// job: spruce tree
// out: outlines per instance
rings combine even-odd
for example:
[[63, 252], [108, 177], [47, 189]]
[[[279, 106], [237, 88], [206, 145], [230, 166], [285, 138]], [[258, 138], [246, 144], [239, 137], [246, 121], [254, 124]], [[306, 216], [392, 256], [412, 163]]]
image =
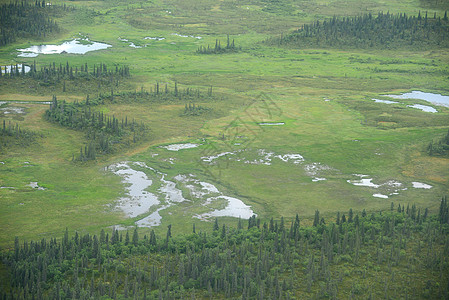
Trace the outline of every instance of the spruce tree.
[[132, 242], [134, 246], [137, 246], [138, 244], [138, 239], [139, 241], [137, 228], [136, 226], [133, 233]]
[[313, 226], [315, 227], [319, 225], [320, 220], [319, 216], [319, 212], [317, 209], [315, 212], [314, 222], [313, 220]]
[[214, 232], [215, 231], [219, 230], [218, 220], [216, 217], [215, 220], [213, 227]]

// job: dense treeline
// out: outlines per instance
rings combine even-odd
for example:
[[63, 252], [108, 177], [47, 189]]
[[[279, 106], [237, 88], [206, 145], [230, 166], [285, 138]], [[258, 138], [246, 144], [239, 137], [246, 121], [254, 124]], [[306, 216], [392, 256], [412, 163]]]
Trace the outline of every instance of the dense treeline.
[[227, 42], [226, 46], [222, 47], [221, 45], [221, 41], [217, 39], [214, 47], [210, 47], [209, 44], [207, 47], [201, 46], [197, 49], [196, 53], [199, 54], [220, 54], [225, 53], [236, 52], [240, 49], [239, 48], [235, 46], [235, 43], [233, 38], [231, 42], [228, 34], [227, 38]]
[[68, 61], [64, 64], [56, 64], [55, 62], [51, 63], [47, 66], [42, 66], [38, 68], [35, 61], [32, 65], [26, 66], [19, 64], [11, 65], [9, 71], [5, 68], [4, 74], [0, 74], [0, 77], [8, 78], [25, 77], [34, 79], [38, 81], [42, 84], [47, 85], [64, 80], [84, 79], [89, 80], [97, 79], [107, 81], [112, 84], [116, 82], [119, 78], [128, 77], [130, 76], [129, 66], [123, 66], [119, 67], [118, 65], [111, 67], [103, 63], [95, 64], [89, 67], [87, 63], [83, 64], [79, 67], [70, 65]]
[[194, 225], [192, 234], [172, 237], [172, 226], [168, 226], [165, 237], [159, 237], [152, 231], [142, 237], [136, 229], [124, 232], [113, 229], [111, 233], [102, 230], [99, 236], [87, 234], [70, 236], [67, 229], [61, 241], [54, 239], [20, 243], [17, 237], [13, 249], [2, 254], [2, 260], [9, 273], [9, 283], [1, 294], [2, 299], [134, 299], [232, 298], [247, 299], [361, 298], [365, 299], [382, 298], [388, 299], [411, 298], [447, 299], [449, 275], [449, 226], [447, 222], [447, 204], [444, 197], [442, 207], [446, 209], [446, 219], [429, 215], [427, 210], [422, 214], [420, 209], [400, 206], [398, 213], [392, 204], [391, 211], [369, 215], [364, 211], [359, 215], [350, 210], [347, 217], [337, 217], [338, 222], [326, 224], [324, 219], [311, 227], [302, 227], [298, 216], [289, 222], [283, 218], [263, 224], [254, 216], [248, 220], [247, 229], [243, 229], [242, 219], [238, 221], [237, 228], [230, 228], [215, 221], [212, 234], [196, 232]]
[[56, 21], [52, 20], [51, 17], [72, 9], [65, 6], [47, 5], [45, 1], [12, 1], [9, 3], [0, 5], [0, 46], [6, 45], [13, 42], [18, 38], [22, 38], [37, 37], [35, 38], [45, 37], [49, 34], [55, 32], [59, 32], [59, 28]]
[[303, 48], [311, 47], [332, 48], [375, 48], [379, 49], [414, 48], [420, 49], [432, 47], [445, 48], [449, 47], [449, 25], [447, 11], [442, 18], [434, 14], [429, 17], [427, 12], [422, 16], [420, 11], [418, 16], [409, 16], [404, 13], [396, 15], [388, 13], [379, 13], [375, 17], [371, 13], [355, 17], [346, 17], [340, 18], [336, 17], [322, 22], [318, 21], [311, 24], [302, 25], [299, 29], [285, 36], [270, 40], [271, 43]]
[[427, 149], [427, 153], [432, 156], [433, 155], [444, 155], [449, 153], [449, 128], [448, 131], [446, 135], [439, 140], [435, 142], [433, 141], [428, 144]]
[[36, 141], [36, 140], [40, 135], [33, 131], [21, 128], [18, 124], [12, 124], [10, 120], [7, 124], [6, 120], [4, 120], [0, 131], [0, 152], [6, 148], [13, 146], [17, 146], [24, 147], [28, 146]]
[[105, 115], [101, 112], [93, 112], [92, 107], [99, 104], [98, 100], [92, 101], [87, 97], [86, 101], [71, 103], [67, 103], [64, 101], [58, 101], [55, 95], [49, 109], [45, 113], [45, 117], [48, 121], [59, 124], [62, 126], [71, 128], [82, 131], [86, 134], [86, 137], [89, 141], [85, 147], [81, 148], [78, 160], [88, 160], [95, 159], [97, 153], [110, 153], [114, 150], [112, 146], [120, 144], [128, 145], [132, 142], [135, 143], [143, 139], [147, 136], [147, 127], [142, 123], [137, 123], [134, 119], [129, 121], [127, 117], [120, 120], [112, 116]]
[[59, 63], [38, 64], [34, 62], [28, 65], [17, 64], [3, 68], [5, 73], [0, 76], [0, 89], [3, 89], [12, 91], [25, 88], [31, 93], [35, 93], [39, 94], [44, 93], [51, 94], [63, 92], [74, 94], [89, 94], [98, 96], [101, 94], [109, 93], [113, 90], [127, 89], [131, 88], [129, 77], [131, 77], [129, 67], [125, 65], [109, 65], [102, 63], [91, 64], [83, 63], [78, 65], [70, 64], [69, 62]]

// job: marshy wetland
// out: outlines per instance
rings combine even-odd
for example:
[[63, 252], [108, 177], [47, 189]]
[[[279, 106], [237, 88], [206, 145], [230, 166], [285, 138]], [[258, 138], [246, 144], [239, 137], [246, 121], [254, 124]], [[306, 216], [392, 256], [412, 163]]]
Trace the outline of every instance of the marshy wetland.
[[[35, 180], [46, 181], [57, 190], [67, 188], [56, 184], [56, 178], [69, 178], [65, 164], [87, 176], [80, 202], [88, 203], [92, 190], [101, 192], [105, 187], [94, 186], [95, 180], [89, 179], [103, 176], [98, 169], [126, 155], [127, 161], [140, 161], [167, 174], [166, 179], [182, 174], [193, 174], [211, 183], [220, 182], [231, 197], [243, 196], [245, 205], [249, 206], [261, 217], [273, 217], [298, 213], [307, 219], [329, 198], [330, 203], [322, 212], [332, 214], [345, 207], [377, 209], [382, 203], [372, 199], [373, 192], [346, 183], [354, 173], [370, 174], [376, 183], [397, 180], [401, 182], [423, 181], [434, 186], [428, 191], [407, 190], [388, 199], [399, 202], [416, 197], [416, 202], [436, 209], [438, 196], [448, 190], [447, 157], [427, 157], [424, 146], [443, 135], [449, 122], [447, 103], [447, 53], [443, 48], [433, 52], [402, 50], [353, 50], [294, 48], [264, 44], [265, 35], [288, 30], [311, 20], [312, 15], [298, 18], [281, 11], [253, 10], [255, 6], [206, 10], [199, 20], [201, 26], [187, 26], [175, 31], [163, 20], [178, 16], [189, 17], [193, 9], [160, 11], [164, 18], [156, 17], [151, 26], [145, 17], [160, 10], [157, 4], [146, 4], [141, 8], [114, 4], [114, 13], [110, 12], [111, 7], [98, 3], [86, 10], [83, 2], [75, 2], [73, 11], [56, 19], [65, 30], [58, 35], [26, 45], [19, 42], [0, 48], [0, 63], [10, 69], [17, 64], [19, 74], [24, 63], [26, 73], [36, 64], [37, 68], [46, 67], [52, 72], [62, 66], [63, 72], [94, 72], [100, 63], [112, 70], [115, 64], [130, 66], [130, 77], [117, 80], [112, 84], [106, 80], [78, 84], [76, 79], [37, 79], [3, 78], [0, 100], [9, 100], [2, 107], [2, 118], [43, 134], [44, 138], [27, 148], [10, 151], [2, 149], [3, 160], [11, 165], [19, 158], [32, 158], [42, 171], [37, 175], [52, 174]], [[193, 100], [153, 101], [148, 105], [141, 102], [112, 102], [90, 108], [120, 118], [134, 119], [148, 125], [148, 139], [124, 152], [97, 156], [96, 160], [78, 165], [71, 163], [72, 156], [88, 144], [82, 133], [47, 123], [40, 118], [48, 107], [28, 104], [49, 102], [54, 94], [67, 102], [81, 102], [89, 94], [92, 99], [113, 92], [117, 94], [130, 89], [154, 92], [156, 83], [162, 91], [177, 84], [179, 89], [204, 90], [213, 87], [214, 98], [200, 97], [195, 105], [207, 108], [203, 114], [182, 115], [182, 110]], [[235, 9], [249, 20], [248, 26], [238, 21], [225, 32], [216, 30], [218, 23], [210, 18], [216, 14], [236, 13]], [[195, 54], [198, 46], [220, 44], [224, 47], [228, 39], [243, 49], [238, 52], [209, 55]], [[26, 185], [29, 176], [11, 166], [12, 176], [2, 178], [2, 185]], [[98, 213], [107, 224], [88, 225], [87, 230], [120, 223], [120, 214], [99, 209]], [[105, 202], [114, 203], [127, 190], [119, 178], [108, 177], [116, 195]], [[272, 29], [262, 27], [252, 32], [250, 23], [262, 17], [277, 17]], [[9, 192], [6, 196], [10, 213], [15, 214], [14, 203], [22, 203], [24, 195]], [[371, 10], [389, 9], [392, 13], [401, 12], [402, 8], [387, 4], [376, 4]], [[87, 16], [97, 23], [86, 25], [79, 20]], [[142, 8], [132, 20], [129, 13]], [[103, 207], [104, 203], [94, 201], [91, 205]], [[82, 93], [77, 85], [87, 84]], [[193, 222], [192, 215], [181, 222]], [[22, 101], [21, 105], [10, 103], [15, 100]], [[72, 223], [81, 225], [74, 216]], [[63, 67], [69, 61], [71, 70]], [[50, 157], [44, 155], [49, 151], [54, 151]], [[346, 14], [358, 13], [355, 8]], [[15, 82], [22, 81], [22, 89]], [[419, 10], [410, 6], [409, 11]]]
[[[187, 19], [194, 11], [173, 9], [160, 11], [164, 18], [156, 17], [151, 26], [146, 17], [160, 10], [157, 4], [123, 6], [117, 3], [110, 7], [98, 2], [88, 9], [83, 2], [74, 2], [74, 10], [56, 19], [64, 31], [43, 41], [24, 43], [18, 42], [0, 48], [0, 62], [8, 72], [28, 73], [34, 66], [47, 68], [50, 74], [63, 71], [74, 76], [63, 81], [60, 77], [24, 79], [1, 78], [2, 118], [8, 123], [38, 132], [44, 137], [28, 147], [2, 148], [2, 168], [11, 175], [2, 176], [2, 186], [23, 187], [31, 181], [45, 182], [54, 188], [41, 192], [51, 194], [49, 203], [59, 200], [57, 194], [70, 188], [60, 178], [70, 178], [73, 169], [87, 178], [78, 187], [83, 190], [69, 206], [84, 211], [87, 203], [94, 208], [88, 215], [97, 221], [87, 226], [75, 216], [67, 224], [86, 231], [119, 224], [131, 225], [127, 219], [137, 217], [117, 210], [109, 211], [103, 207], [111, 207], [129, 191], [123, 176], [105, 175], [97, 170], [123, 161], [140, 162], [166, 175], [164, 180], [174, 181], [175, 176], [193, 174], [201, 181], [221, 185], [223, 196], [239, 199], [261, 218], [269, 218], [299, 214], [306, 219], [326, 203], [320, 212], [331, 215], [342, 209], [378, 209], [386, 202], [373, 196], [377, 185], [395, 180], [408, 187], [411, 182], [422, 182], [433, 186], [428, 190], [410, 189], [379, 192], [395, 203], [412, 202], [434, 209], [438, 208], [438, 198], [448, 190], [447, 156], [427, 156], [425, 148], [428, 143], [441, 137], [447, 130], [449, 119], [447, 104], [447, 54], [444, 48], [432, 52], [403, 50], [356, 50], [295, 48], [263, 43], [265, 37], [311, 21], [312, 15], [295, 16], [280, 12], [223, 6], [205, 11], [198, 21], [201, 26], [185, 26], [175, 31], [165, 22], [177, 15]], [[149, 137], [133, 146], [124, 147], [85, 163], [72, 163], [80, 149], [90, 145], [83, 132], [49, 123], [41, 118], [48, 106], [30, 103], [49, 103], [55, 94], [60, 101], [77, 102], [98, 98], [100, 92], [104, 100], [88, 109], [119, 118], [145, 123]], [[193, 217], [202, 214], [199, 208], [193, 208], [191, 213], [185, 214], [184, 202], [170, 201], [170, 209], [160, 210], [161, 224], [199, 222]], [[104, 64], [110, 70], [125, 64], [130, 68], [130, 77], [85, 80], [85, 76]], [[191, 89], [191, 96], [148, 100], [138, 100], [139, 94], [127, 96], [121, 92], [138, 91], [172, 93], [176, 83], [178, 89]], [[231, 41], [239, 46], [239, 52], [205, 55], [195, 53], [198, 47], [220, 43], [224, 47]], [[14, 207], [30, 195], [4, 190], [5, 215], [22, 214]], [[248, 19], [215, 31], [219, 24], [210, 17], [235, 12]], [[38, 170], [35, 174], [22, 172], [15, 162], [19, 160], [32, 160]], [[271, 29], [262, 26], [253, 32], [251, 22], [270, 17], [277, 18]], [[24, 234], [25, 227], [13, 222], [2, 239], [8, 244], [8, 236]], [[370, 174], [371, 186], [357, 184], [352, 174]], [[375, 4], [371, 11], [389, 8], [391, 13], [402, 12], [403, 8], [388, 4]], [[31, 237], [39, 232], [50, 232], [43, 221], [28, 233]], [[153, 186], [147, 194], [160, 202], [164, 193]], [[27, 200], [46, 207], [45, 196]], [[107, 195], [96, 201], [90, 200], [110, 186]], [[188, 200], [188, 189], [182, 186], [178, 194]], [[79, 20], [87, 16], [96, 23], [87, 25]], [[57, 214], [50, 214], [45, 219], [54, 217], [53, 222], [61, 222]], [[149, 214], [151, 205], [138, 206]], [[358, 14], [355, 8], [344, 14]], [[129, 12], [139, 11], [132, 20]], [[183, 115], [184, 108], [193, 112]], [[409, 7], [410, 13], [420, 7]], [[109, 99], [111, 91], [118, 96]], [[200, 97], [194, 100], [197, 89]], [[438, 18], [442, 12], [434, 10]]]
[[[260, 223], [285, 220], [288, 229], [297, 215], [303, 227], [314, 224], [317, 210], [325, 225], [331, 224], [339, 213], [376, 214], [409, 205], [438, 215], [442, 197], [449, 194], [449, 89], [449, 51], [441, 38], [449, 34], [448, 5], [441, 1], [244, 1], [238, 3], [234, 1], [74, 1], [56, 0], [50, 5], [39, 5], [35, 12], [45, 26], [21, 32], [6, 31], [0, 45], [0, 229], [0, 247], [12, 249], [16, 235], [21, 240], [61, 237], [67, 228], [85, 235], [113, 229], [124, 235], [138, 227], [140, 237], [154, 233], [165, 237], [168, 225], [173, 235], [189, 234], [193, 230], [210, 234], [216, 221], [226, 229], [243, 220], [245, 226], [256, 216]], [[366, 38], [367, 31], [355, 31], [356, 45], [341, 29], [375, 19], [387, 23], [391, 17], [403, 34], [390, 30], [391, 36]], [[309, 292], [296, 294], [309, 298], [319, 290], [317, 280]], [[337, 36], [321, 36], [321, 26], [343, 26], [324, 31]], [[435, 295], [436, 284], [431, 283], [428, 295]], [[395, 33], [401, 36], [396, 42], [387, 42]], [[369, 296], [359, 288], [360, 297]]]

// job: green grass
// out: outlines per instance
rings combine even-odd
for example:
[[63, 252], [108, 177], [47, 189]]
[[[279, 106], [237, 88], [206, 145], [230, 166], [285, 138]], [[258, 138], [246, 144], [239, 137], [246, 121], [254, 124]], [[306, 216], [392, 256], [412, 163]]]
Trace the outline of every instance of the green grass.
[[[429, 7], [418, 1], [281, 1], [277, 2], [257, 1], [236, 3], [232, 1], [174, 1], [145, 2], [97, 1], [55, 1], [94, 10], [78, 10], [58, 20], [63, 32], [44, 41], [22, 40], [0, 49], [0, 65], [35, 61], [38, 66], [70, 62], [74, 66], [84, 64], [129, 65], [132, 78], [121, 81], [118, 91], [152, 89], [156, 83], [206, 89], [212, 86], [218, 99], [195, 104], [210, 108], [211, 112], [198, 116], [182, 116], [185, 102], [120, 103], [95, 108], [111, 115], [133, 117], [149, 126], [149, 141], [114, 155], [104, 156], [85, 164], [72, 164], [71, 159], [86, 142], [82, 133], [47, 123], [42, 117], [46, 107], [41, 105], [20, 104], [28, 109], [24, 116], [2, 116], [45, 136], [29, 148], [15, 148], [0, 154], [0, 186], [12, 186], [16, 189], [0, 189], [0, 246], [10, 246], [15, 236], [27, 239], [43, 236], [60, 236], [65, 229], [93, 232], [115, 224], [133, 225], [132, 221], [106, 207], [125, 193], [119, 177], [103, 171], [104, 167], [122, 160], [142, 161], [167, 174], [167, 178], [193, 173], [200, 179], [214, 184], [227, 195], [242, 199], [263, 219], [295, 216], [296, 212], [308, 220], [318, 208], [327, 218], [347, 209], [376, 211], [391, 203], [413, 203], [436, 212], [441, 196], [449, 192], [449, 159], [441, 157], [428, 157], [425, 153], [426, 144], [447, 132], [449, 110], [438, 106], [439, 114], [428, 114], [405, 106], [410, 102], [393, 106], [372, 102], [383, 94], [419, 90], [449, 94], [449, 50], [415, 52], [405, 51], [373, 51], [308, 49], [304, 50], [278, 48], [260, 43], [269, 37], [288, 32], [301, 24], [338, 15], [350, 16], [379, 11], [412, 14], [425, 9], [443, 15], [445, 7]], [[246, 149], [245, 154], [255, 160], [259, 148], [279, 154], [298, 153], [305, 157], [305, 164], [320, 163], [333, 169], [322, 174], [326, 181], [313, 182], [303, 167], [273, 159], [271, 166], [245, 164], [231, 160], [224, 169], [213, 165], [206, 170], [197, 165], [207, 146], [171, 153], [158, 145], [190, 141], [204, 143], [202, 138], [222, 152], [232, 149]], [[55, 93], [60, 100], [77, 101], [99, 92], [95, 82], [66, 81], [67, 91], [62, 93], [62, 83], [46, 87], [36, 81], [0, 79], [0, 100], [31, 100], [48, 101]], [[35, 58], [17, 58], [15, 50], [40, 43], [55, 44], [77, 37], [81, 34], [93, 40], [111, 44], [111, 48], [86, 54], [40, 55]], [[417, 180], [434, 186], [429, 190], [408, 189], [389, 199], [372, 198], [376, 190], [351, 185], [345, 180], [356, 179], [352, 174], [368, 174], [379, 184], [394, 179], [407, 184]], [[196, 203], [186, 203], [161, 211], [164, 223], [156, 230], [164, 232], [169, 223], [180, 232], [190, 232], [192, 223], [199, 229], [211, 228], [210, 224], [190, 217], [203, 209]], [[225, 41], [228, 33], [242, 51], [217, 55], [199, 55], [195, 53], [199, 46], [214, 45], [216, 38]], [[260, 110], [252, 103], [263, 93], [271, 100], [271, 112]], [[240, 147], [233, 145], [236, 129], [245, 136]], [[258, 127], [256, 122], [285, 122], [284, 126]], [[33, 190], [26, 185], [35, 181], [48, 189], [44, 191]], [[127, 39], [144, 48], [133, 48], [118, 38]], [[165, 37], [161, 41], [145, 40], [144, 37]], [[201, 39], [177, 36], [172, 33], [202, 37]], [[169, 158], [176, 158], [174, 166], [164, 160]], [[236, 221], [232, 218], [222, 218], [228, 224]], [[24, 161], [28, 161], [34, 166], [24, 167]], [[101, 92], [108, 93], [109, 87], [102, 87]], [[207, 171], [221, 176], [212, 177]]]

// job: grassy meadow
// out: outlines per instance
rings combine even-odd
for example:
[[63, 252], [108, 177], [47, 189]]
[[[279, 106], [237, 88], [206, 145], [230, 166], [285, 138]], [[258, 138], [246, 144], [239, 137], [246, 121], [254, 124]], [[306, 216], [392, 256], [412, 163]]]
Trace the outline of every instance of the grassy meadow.
[[[28, 147], [18, 145], [0, 149], [0, 247], [11, 248], [15, 236], [29, 240], [44, 237], [60, 237], [67, 228], [81, 232], [95, 232], [116, 225], [133, 226], [135, 221], [112, 207], [115, 201], [127, 193], [121, 179], [104, 168], [119, 161], [143, 162], [166, 175], [171, 180], [178, 174], [193, 174], [200, 180], [214, 184], [224, 194], [240, 199], [262, 219], [300, 216], [305, 224], [311, 223], [316, 209], [327, 219], [333, 220], [337, 212], [383, 210], [391, 205], [415, 204], [436, 214], [442, 196], [449, 194], [449, 156], [428, 156], [425, 146], [447, 133], [449, 125], [449, 108], [418, 100], [399, 100], [400, 104], [375, 103], [372, 99], [388, 99], [381, 95], [396, 94], [415, 90], [449, 95], [449, 49], [418, 51], [409, 50], [301, 49], [264, 44], [268, 38], [286, 34], [304, 24], [336, 16], [355, 16], [368, 12], [375, 14], [379, 11], [415, 15], [424, 11], [442, 17], [449, 5], [441, 1], [408, 0], [394, 1], [325, 0], [303, 1], [215, 1], [167, 0], [145, 1], [55, 1], [51, 3], [73, 6], [75, 10], [55, 17], [62, 31], [41, 39], [22, 39], [0, 48], [0, 66], [22, 63], [39, 67], [69, 62], [74, 66], [99, 64], [129, 66], [131, 76], [120, 80], [114, 87], [115, 91], [154, 91], [156, 82], [162, 86], [198, 89], [204, 94], [212, 86], [214, 98], [199, 99], [195, 104], [209, 109], [201, 115], [182, 115], [188, 100], [181, 99], [108, 103], [91, 108], [117, 118], [131, 118], [148, 125], [148, 139], [132, 145], [122, 151], [96, 157], [94, 161], [72, 162], [72, 158], [87, 142], [83, 132], [47, 122], [43, 117], [49, 105], [37, 102], [50, 101], [53, 95], [68, 102], [83, 101], [88, 94], [92, 98], [110, 93], [110, 86], [92, 81], [67, 80], [64, 92], [62, 80], [50, 86], [29, 78], [0, 78], [0, 101], [24, 101], [1, 105], [23, 108], [23, 113], [0, 113], [0, 118], [43, 135]], [[205, 211], [201, 204], [191, 201], [161, 210], [162, 224], [154, 229], [162, 234], [171, 223], [174, 234], [190, 232], [193, 222], [199, 230], [209, 230], [212, 224], [191, 217]], [[39, 44], [59, 44], [77, 37], [84, 37], [113, 46], [107, 49], [80, 54], [41, 54], [34, 58], [18, 57], [16, 50]], [[221, 54], [196, 54], [200, 46], [214, 46], [217, 39], [224, 45], [228, 34], [235, 42], [238, 52]], [[368, 175], [379, 188], [355, 186], [347, 181], [360, 179], [355, 174]], [[159, 146], [188, 142], [197, 143], [200, 147], [174, 152]], [[386, 194], [395, 192], [386, 183], [392, 181], [401, 182], [404, 189], [386, 199], [372, 196], [376, 193]], [[305, 159], [299, 164], [282, 161], [274, 155], [299, 154]], [[214, 164], [204, 164], [202, 157], [227, 152], [236, 153], [218, 158]], [[244, 162], [261, 159], [261, 150], [273, 153], [270, 164]], [[439, 113], [427, 113], [406, 105], [419, 104], [435, 107]], [[432, 185], [431, 189], [412, 188], [412, 181]], [[220, 223], [235, 224], [235, 218], [222, 217]], [[260, 122], [284, 122], [278, 126], [262, 126]], [[31, 182], [37, 182], [45, 191], [29, 187]], [[157, 179], [153, 178], [152, 192], [157, 190]], [[188, 198], [188, 192], [184, 188], [183, 195]], [[312, 181], [318, 177], [326, 180]]]

